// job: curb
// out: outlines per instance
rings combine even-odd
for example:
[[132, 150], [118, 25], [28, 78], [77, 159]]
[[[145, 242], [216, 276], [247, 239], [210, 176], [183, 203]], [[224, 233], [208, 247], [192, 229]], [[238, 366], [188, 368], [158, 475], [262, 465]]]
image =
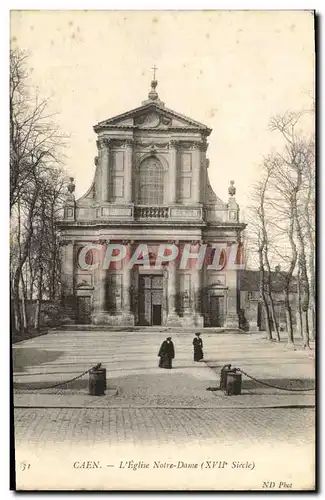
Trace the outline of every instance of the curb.
[[149, 409], [172, 410], [231, 410], [236, 409], [240, 410], [251, 409], [273, 409], [277, 408], [284, 409], [286, 408], [291, 409], [296, 409], [300, 408], [304, 409], [311, 408], [315, 409], [315, 404], [304, 404], [286, 405], [282, 404], [276, 405], [262, 405], [240, 406], [236, 405], [232, 406], [166, 406], [133, 405], [131, 406], [101, 405], [77, 405], [73, 406], [59, 405], [53, 405], [49, 406], [43, 405], [21, 405], [14, 406], [14, 409], [27, 408], [39, 409], [44, 408], [51, 408], [84, 409], [110, 409], [108, 410], [117, 409]]

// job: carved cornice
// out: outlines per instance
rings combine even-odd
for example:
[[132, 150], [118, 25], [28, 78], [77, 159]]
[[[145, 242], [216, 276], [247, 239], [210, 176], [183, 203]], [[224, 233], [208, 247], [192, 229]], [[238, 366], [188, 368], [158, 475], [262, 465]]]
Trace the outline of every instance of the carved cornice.
[[110, 146], [112, 148], [117, 148], [126, 147], [126, 140], [122, 139], [111, 139]]
[[132, 147], [136, 144], [135, 142], [132, 138], [122, 139], [102, 138], [98, 140], [97, 141], [97, 146], [99, 150], [106, 148], [134, 148]]
[[205, 151], [203, 152], [207, 151], [208, 147], [208, 143], [206, 139], [204, 138], [201, 144], [201, 151]]
[[94, 245], [102, 245], [109, 244], [110, 242], [110, 240], [103, 239], [99, 239], [97, 240], [92, 240], [90, 243]]
[[135, 144], [136, 147], [139, 147], [145, 149], [154, 149], [152, 148], [159, 149], [164, 149], [168, 148], [169, 144], [168, 142], [160, 143], [162, 142], [146, 142], [136, 141]]
[[179, 146], [179, 141], [173, 140], [172, 139], [169, 143], [169, 149], [175, 149], [177, 150]]
[[188, 141], [184, 140], [186, 141], [177, 141], [179, 149], [184, 151], [185, 150], [194, 150], [196, 149], [202, 151], [206, 151], [208, 146], [206, 140], [200, 141]]
[[133, 147], [135, 143], [136, 142], [132, 139], [125, 139], [124, 143], [124, 147], [127, 148], [133, 148]]
[[[197, 126], [189, 126], [188, 127], [184, 126], [169, 126], [167, 131], [176, 132], [197, 132], [207, 136], [211, 133], [212, 129], [208, 129], [204, 130]], [[102, 127], [106, 130], [115, 130], [117, 129], [123, 131], [140, 129], [139, 125], [127, 125], [107, 124]], [[147, 130], [153, 130], [158, 133], [165, 133], [167, 128], [161, 127], [162, 128], [149, 126], [144, 129]], [[101, 130], [97, 127], [95, 127], [95, 132]]]
[[108, 138], [101, 138], [97, 140], [97, 148], [100, 150], [111, 147], [112, 145], [112, 140]]
[[208, 146], [206, 141], [194, 141], [193, 143], [192, 141], [191, 149], [203, 151], [206, 151]]

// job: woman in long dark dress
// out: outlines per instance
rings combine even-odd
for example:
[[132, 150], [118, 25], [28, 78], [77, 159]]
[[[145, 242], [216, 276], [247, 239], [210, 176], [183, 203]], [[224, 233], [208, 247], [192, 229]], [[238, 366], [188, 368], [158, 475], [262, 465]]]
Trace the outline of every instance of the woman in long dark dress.
[[203, 359], [203, 342], [201, 338], [200, 339], [200, 334], [199, 332], [195, 334], [197, 336], [193, 339], [194, 353], [194, 361], [198, 362]]
[[175, 356], [175, 352], [174, 345], [171, 339], [171, 337], [167, 337], [167, 338], [161, 345], [158, 355], [160, 357], [159, 366], [159, 367], [169, 369], [173, 368], [172, 367], [172, 360]]

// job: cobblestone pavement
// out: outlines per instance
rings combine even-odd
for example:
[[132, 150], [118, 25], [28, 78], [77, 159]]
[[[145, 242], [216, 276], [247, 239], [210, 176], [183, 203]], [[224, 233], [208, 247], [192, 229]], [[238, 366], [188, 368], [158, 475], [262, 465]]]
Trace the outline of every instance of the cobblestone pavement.
[[[284, 344], [269, 343], [262, 340], [260, 335], [230, 334], [203, 334], [205, 362], [194, 363], [192, 349], [192, 334], [172, 334], [176, 349], [176, 357], [173, 363], [173, 370], [162, 370], [157, 367], [158, 362], [157, 353], [160, 343], [165, 337], [165, 333], [115, 332], [59, 332], [21, 342], [14, 346], [14, 381], [16, 406], [44, 406], [151, 407], [235, 407], [285, 405], [312, 405], [314, 401], [313, 392], [287, 392], [265, 387], [244, 378], [242, 395], [230, 398], [219, 392], [210, 392], [205, 389], [219, 386], [220, 368], [227, 363], [238, 366], [264, 382], [295, 389], [310, 388], [314, 386], [313, 374], [314, 368], [313, 351], [287, 350]], [[87, 394], [87, 376], [75, 383], [75, 390], [69, 385], [69, 391], [60, 389], [29, 392], [28, 388], [51, 385], [74, 377], [100, 361], [107, 370], [108, 388], [112, 389], [105, 398], [90, 398]]]
[[251, 409], [241, 409], [234, 411], [230, 409], [141, 409], [132, 408], [100, 409], [40, 408], [15, 408], [15, 430], [16, 446], [23, 444], [36, 444], [41, 447], [46, 444], [67, 442], [72, 443], [97, 444], [95, 443], [119, 444], [127, 442], [134, 445], [140, 444], [174, 444], [179, 445], [191, 443], [198, 445], [213, 444], [230, 445], [234, 442], [252, 444], [264, 442], [280, 443], [306, 445], [314, 442], [314, 410], [297, 408]]
[[[219, 392], [206, 391], [207, 387], [218, 387], [220, 370], [224, 364], [230, 363], [267, 382], [294, 388], [305, 388], [314, 386], [314, 351], [286, 349], [285, 344], [268, 343], [258, 335], [232, 334], [203, 334], [205, 362], [194, 363], [192, 348], [192, 334], [170, 333], [177, 349], [172, 371], [158, 369], [157, 351], [166, 334], [158, 332], [75, 332], [54, 333], [14, 344], [15, 430], [17, 444], [24, 442], [48, 443], [58, 441], [95, 441], [122, 442], [126, 440], [135, 443], [151, 440], [159, 442], [205, 441], [229, 443], [233, 440], [290, 440], [303, 443], [313, 441], [314, 413], [312, 408], [262, 408], [266, 406], [313, 406], [314, 396], [310, 393], [287, 393], [259, 386], [249, 380], [244, 382], [242, 396], [228, 397]], [[43, 384], [47, 385], [72, 378], [100, 361], [107, 370], [108, 391], [105, 397], [90, 397], [87, 393], [87, 379], [78, 382], [74, 390], [66, 391], [62, 390], [29, 392], [28, 388]]]

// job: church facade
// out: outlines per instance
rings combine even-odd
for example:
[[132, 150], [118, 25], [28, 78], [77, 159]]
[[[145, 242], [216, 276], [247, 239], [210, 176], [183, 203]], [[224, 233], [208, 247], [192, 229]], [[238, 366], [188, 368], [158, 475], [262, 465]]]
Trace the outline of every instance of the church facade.
[[[95, 158], [95, 173], [93, 182], [85, 195], [75, 200], [73, 178], [68, 188], [63, 217], [59, 224], [61, 247], [62, 293], [66, 322], [118, 326], [149, 325], [239, 328], [239, 314], [238, 266], [212, 266], [215, 248], [226, 248], [220, 253], [227, 258], [227, 249], [241, 245], [241, 233], [246, 225], [239, 221], [239, 207], [235, 200], [235, 189], [231, 181], [228, 203], [217, 198], [209, 182], [209, 162], [206, 156], [208, 145], [207, 139], [211, 132], [207, 126], [166, 107], [156, 94], [157, 81], [153, 79], [147, 100], [135, 109], [98, 123], [94, 128], [97, 138], [98, 154]], [[168, 259], [159, 267], [155, 261], [161, 249], [176, 248], [180, 257], [186, 247], [190, 252], [189, 266], [180, 265], [181, 258]], [[204, 264], [200, 266], [193, 263], [203, 248], [205, 253]], [[149, 252], [149, 266], [143, 251], [132, 257], [139, 247]], [[107, 252], [115, 261], [103, 266]], [[130, 260], [134, 259], [134, 265], [126, 265]], [[210, 255], [209, 270], [206, 255]], [[147, 265], [140, 265], [143, 257]]]

